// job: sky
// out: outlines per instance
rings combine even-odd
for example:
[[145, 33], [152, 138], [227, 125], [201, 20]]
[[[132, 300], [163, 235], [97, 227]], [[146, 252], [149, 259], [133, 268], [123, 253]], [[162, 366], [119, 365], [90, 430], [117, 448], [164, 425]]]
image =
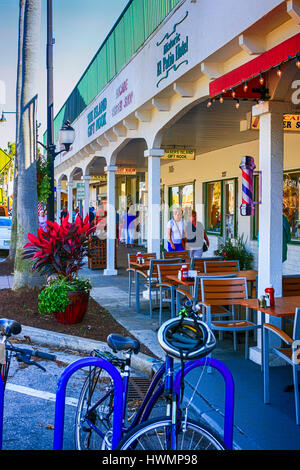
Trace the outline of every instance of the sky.
[[[117, 19], [127, 4], [129, 0], [53, 0], [53, 35], [55, 42], [53, 49], [54, 75], [54, 117], [62, 106]], [[14, 112], [16, 108], [16, 77], [18, 38], [19, 0], [0, 0], [0, 29], [1, 33], [0, 50], [0, 80], [5, 82], [6, 99], [4, 105], [0, 105], [0, 109], [9, 112]], [[39, 130], [39, 139], [40, 141], [46, 128], [47, 88], [46, 74], [47, 12], [47, 0], [42, 0], [41, 44], [40, 51], [40, 76], [38, 94], [39, 98], [38, 105], [38, 122], [42, 124]], [[0, 148], [7, 149], [7, 142], [15, 140], [15, 114], [6, 114], [7, 123], [0, 123]]]

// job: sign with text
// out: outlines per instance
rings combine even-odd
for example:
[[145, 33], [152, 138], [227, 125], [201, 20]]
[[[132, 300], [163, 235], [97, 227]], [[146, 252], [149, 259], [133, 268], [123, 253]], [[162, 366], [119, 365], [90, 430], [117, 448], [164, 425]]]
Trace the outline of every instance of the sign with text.
[[188, 16], [189, 12], [187, 10], [185, 14], [177, 23], [175, 23], [171, 32], [166, 33], [162, 39], [156, 43], [157, 47], [162, 46], [162, 55], [161, 59], [157, 62], [156, 67], [156, 72], [158, 80], [156, 87], [158, 87], [163, 80], [167, 78], [169, 74], [172, 70], [176, 72], [183, 64], [188, 64], [188, 59], [187, 61], [186, 55], [189, 49], [189, 40], [187, 35], [181, 37], [181, 33], [178, 32], [177, 29], [181, 23], [183, 23]]
[[77, 201], [78, 200], [83, 200], [85, 197], [85, 183], [83, 182], [78, 182], [76, 188]]
[[116, 172], [116, 175], [136, 175], [136, 168], [118, 168]]
[[[284, 114], [283, 117], [283, 129], [286, 130], [295, 131], [299, 131], [300, 129], [300, 114]], [[259, 117], [252, 116], [251, 129], [259, 129]]]
[[189, 149], [174, 149], [168, 148], [170, 149], [163, 149], [165, 150], [165, 154], [162, 158], [162, 159], [177, 160], [194, 160], [195, 158], [195, 150]]
[[107, 100], [108, 99], [104, 98], [89, 112], [87, 116], [88, 128], [88, 137], [91, 137], [96, 131], [100, 129], [106, 125], [106, 118]]

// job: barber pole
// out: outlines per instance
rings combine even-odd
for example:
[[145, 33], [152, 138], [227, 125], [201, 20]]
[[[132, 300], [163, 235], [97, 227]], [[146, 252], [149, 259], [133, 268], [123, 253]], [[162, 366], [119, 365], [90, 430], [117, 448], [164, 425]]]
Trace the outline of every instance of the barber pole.
[[253, 186], [253, 172], [256, 167], [254, 163], [254, 158], [250, 156], [244, 156], [241, 161], [240, 168], [242, 171], [242, 203], [240, 207], [240, 212], [242, 216], [254, 216]]

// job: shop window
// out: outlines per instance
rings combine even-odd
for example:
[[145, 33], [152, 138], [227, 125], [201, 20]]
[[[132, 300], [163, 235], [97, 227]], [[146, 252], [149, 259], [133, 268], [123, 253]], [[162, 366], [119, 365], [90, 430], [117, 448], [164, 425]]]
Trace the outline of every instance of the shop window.
[[185, 219], [187, 219], [191, 209], [194, 209], [194, 183], [183, 185], [178, 185], [169, 187], [169, 202], [170, 212], [172, 212], [172, 207], [176, 206], [180, 206], [183, 211]]
[[[290, 225], [292, 241], [296, 242], [300, 242], [300, 210], [299, 203], [300, 181], [300, 171], [294, 171], [292, 172], [284, 172], [283, 179], [283, 210], [284, 210]], [[259, 205], [255, 205], [255, 213], [252, 222], [252, 235], [254, 240], [258, 240], [259, 226]], [[254, 197], [257, 202], [259, 198], [258, 191], [258, 177], [254, 176]]]
[[236, 237], [236, 212], [237, 190], [237, 182], [236, 178], [231, 180], [223, 180], [206, 183], [206, 229], [209, 233], [227, 237], [228, 238]]

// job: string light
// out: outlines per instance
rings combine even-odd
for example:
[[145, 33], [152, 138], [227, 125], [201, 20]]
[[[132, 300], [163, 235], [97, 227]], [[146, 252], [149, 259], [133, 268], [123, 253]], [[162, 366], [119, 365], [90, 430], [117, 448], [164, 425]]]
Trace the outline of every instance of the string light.
[[243, 89], [245, 93], [248, 89], [248, 85], [246, 81], [243, 88]]
[[264, 78], [262, 74], [263, 73], [260, 73], [260, 77], [259, 81], [262, 86], [264, 83]]
[[211, 108], [212, 102], [212, 100], [210, 99], [207, 104], [208, 109], [210, 106]]
[[235, 106], [237, 110], [238, 109], [240, 105], [240, 103], [238, 99]]
[[280, 67], [281, 66], [277, 66], [277, 76], [280, 77], [281, 77], [282, 73], [282, 71]]
[[220, 95], [220, 100], [219, 98], [220, 103], [223, 103], [224, 100], [223, 95]]
[[298, 53], [296, 56], [296, 65], [299, 70], [300, 68], [300, 56]]
[[232, 93], [231, 94], [234, 99], [236, 95], [236, 92], [233, 90], [235, 89], [232, 89]]

